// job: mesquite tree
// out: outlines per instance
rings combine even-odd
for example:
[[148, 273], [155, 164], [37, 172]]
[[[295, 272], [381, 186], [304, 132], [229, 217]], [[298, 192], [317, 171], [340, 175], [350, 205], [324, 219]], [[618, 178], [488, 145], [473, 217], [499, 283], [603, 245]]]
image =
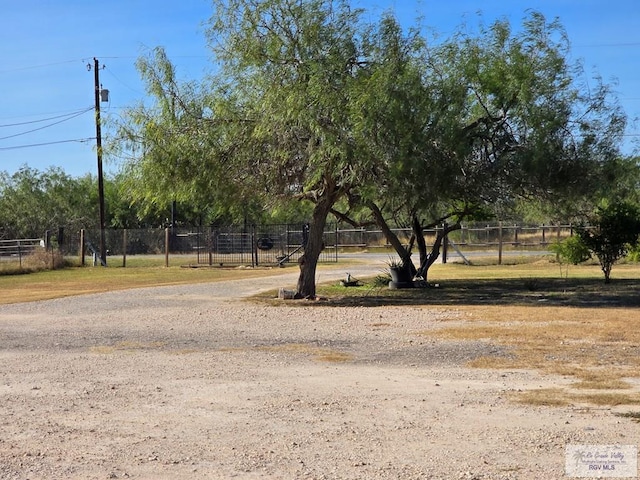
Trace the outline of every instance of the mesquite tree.
[[226, 96], [229, 125], [235, 124], [235, 138], [240, 139], [232, 160], [239, 170], [250, 173], [251, 179], [270, 195], [309, 201], [314, 205], [297, 287], [298, 296], [315, 297], [315, 279], [317, 262], [323, 246], [323, 233], [327, 218], [335, 204], [357, 185], [368, 182], [372, 172], [367, 163], [369, 159], [359, 156], [354, 134], [360, 115], [351, 107], [361, 93], [361, 79], [371, 67], [366, 39], [368, 30], [361, 22], [359, 10], [352, 10], [347, 2], [323, 0], [269, 0], [257, 2], [250, 0], [215, 1], [215, 12], [209, 33], [211, 43], [221, 66], [220, 81], [224, 82], [229, 92]]
[[[323, 246], [323, 231], [329, 214], [353, 223], [353, 213], [377, 223], [405, 262], [412, 264], [409, 251], [393, 233], [391, 228], [398, 218], [409, 219], [420, 254], [419, 269], [424, 275], [437, 257], [445, 234], [495, 204], [533, 196], [582, 194], [598, 177], [594, 172], [615, 154], [625, 118], [608, 100], [608, 89], [599, 83], [587, 93], [578, 87], [574, 70], [567, 63], [568, 44], [561, 27], [534, 13], [527, 18], [521, 32], [513, 35], [509, 24], [502, 20], [474, 34], [462, 33], [432, 46], [419, 29], [404, 31], [391, 13], [370, 24], [363, 21], [362, 10], [352, 9], [346, 0], [216, 0], [207, 36], [215, 58], [216, 72], [199, 87], [178, 84], [170, 64], [164, 56], [143, 64], [141, 70], [157, 103], [154, 111], [140, 107], [126, 138], [138, 146], [129, 175], [154, 198], [208, 199], [239, 210], [248, 203], [266, 205], [276, 200], [312, 202], [310, 228], [297, 286], [299, 297], [315, 297], [316, 265]], [[429, 253], [421, 233], [425, 226], [448, 222]]]
[[[404, 45], [401, 49], [384, 48], [385, 53], [394, 52], [398, 67], [388, 68], [391, 63], [381, 64], [369, 90], [388, 102], [379, 102], [374, 97], [366, 104], [369, 115], [368, 131], [364, 132], [373, 155], [386, 160], [378, 163], [377, 187], [366, 190], [373, 217], [405, 263], [410, 262], [410, 250], [401, 244], [387, 224], [402, 210], [414, 230], [414, 240], [420, 252], [419, 273], [426, 279], [427, 270], [437, 257], [441, 244], [447, 233], [460, 227], [460, 222], [483, 215], [495, 204], [508, 204], [519, 198], [573, 199], [595, 192], [604, 166], [617, 159], [619, 142], [625, 126], [625, 117], [610, 96], [608, 87], [597, 81], [589, 91], [580, 87], [580, 72], [566, 60], [570, 48], [562, 27], [556, 22], [549, 23], [539, 13], [531, 13], [525, 20], [521, 31], [515, 35], [506, 21], [499, 21], [475, 34], [461, 33], [434, 47], [411, 49], [418, 44], [396, 31], [382, 39], [388, 44]], [[427, 252], [422, 233], [424, 227], [442, 226], [431, 251]]]

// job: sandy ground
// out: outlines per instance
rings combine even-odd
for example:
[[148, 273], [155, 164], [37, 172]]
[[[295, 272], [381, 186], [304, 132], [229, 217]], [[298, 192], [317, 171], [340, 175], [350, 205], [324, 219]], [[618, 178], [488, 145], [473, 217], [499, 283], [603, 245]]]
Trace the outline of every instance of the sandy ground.
[[638, 444], [639, 424], [614, 415], [609, 408], [561, 407], [533, 407], [514, 403], [509, 396], [519, 390], [566, 385], [571, 379], [543, 376], [535, 372], [468, 369], [464, 364], [480, 355], [508, 355], [506, 350], [484, 342], [443, 342], [424, 334], [455, 320], [456, 312], [426, 307], [388, 307], [266, 306], [248, 302], [241, 298], [259, 289], [294, 285], [290, 274], [285, 277], [201, 285], [136, 290], [0, 307], [0, 478], [5, 479], [257, 479], [565, 479], [565, 445], [570, 444]]

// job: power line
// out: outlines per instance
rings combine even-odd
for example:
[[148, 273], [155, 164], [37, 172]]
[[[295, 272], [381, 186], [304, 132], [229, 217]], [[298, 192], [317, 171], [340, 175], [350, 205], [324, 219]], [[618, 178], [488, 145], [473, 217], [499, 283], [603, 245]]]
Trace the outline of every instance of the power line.
[[27, 148], [45, 146], [57, 144], [70, 143], [76, 142], [80, 143], [84, 143], [86, 142], [95, 140], [95, 137], [87, 137], [89, 138], [77, 139], [73, 139], [56, 141], [40, 143], [33, 144], [21, 145], [6, 147], [0, 147], [0, 151], [13, 150]]
[[0, 70], [0, 74], [9, 73], [33, 69], [42, 68], [59, 65], [77, 62], [79, 60], [68, 60], [59, 62], [44, 64], [30, 66], [20, 67], [12, 69], [6, 70]]
[[[0, 128], [7, 127], [21, 126], [24, 125], [33, 124], [65, 117], [85, 112], [84, 108], [82, 111], [79, 110], [55, 116], [42, 119], [35, 120], [15, 123], [9, 124], [3, 124], [5, 125], [0, 124]], [[90, 109], [94, 107], [88, 107]]]
[[33, 129], [23, 132], [2, 137], [0, 137], [0, 140], [4, 140], [6, 139], [24, 135], [30, 133], [48, 128], [67, 121], [77, 117], [91, 110], [94, 107], [90, 107], [84, 110], [83, 110], [56, 122], [51, 123], [47, 125]]

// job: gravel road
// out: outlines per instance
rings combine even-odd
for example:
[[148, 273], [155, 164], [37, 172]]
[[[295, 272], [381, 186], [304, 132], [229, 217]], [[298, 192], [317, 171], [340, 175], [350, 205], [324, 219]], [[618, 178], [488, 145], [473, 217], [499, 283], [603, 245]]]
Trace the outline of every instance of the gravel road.
[[[260, 479], [556, 479], [565, 478], [565, 445], [570, 444], [638, 444], [638, 424], [614, 415], [609, 408], [524, 406], [513, 402], [509, 395], [514, 391], [566, 385], [570, 380], [529, 371], [479, 370], [464, 366], [478, 356], [509, 355], [505, 349], [487, 342], [453, 342], [432, 339], [427, 333], [459, 319], [455, 310], [426, 307], [333, 307], [318, 305], [263, 306], [242, 299], [255, 291], [292, 286], [297, 275], [274, 270], [274, 277], [220, 283], [141, 289], [13, 305], [0, 306], [0, 479]], [[344, 277], [344, 271], [320, 271], [319, 282]], [[353, 276], [376, 272], [366, 266], [350, 268]]]

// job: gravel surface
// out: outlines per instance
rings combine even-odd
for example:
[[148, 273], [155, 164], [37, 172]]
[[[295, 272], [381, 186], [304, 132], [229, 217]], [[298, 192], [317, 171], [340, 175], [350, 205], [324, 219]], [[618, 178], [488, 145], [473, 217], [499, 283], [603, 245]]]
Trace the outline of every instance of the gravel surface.
[[[571, 379], [541, 375], [535, 372], [468, 369], [465, 363], [480, 356], [510, 355], [504, 348], [485, 342], [437, 341], [424, 334], [457, 319], [455, 311], [425, 307], [352, 307], [256, 305], [241, 298], [259, 290], [294, 285], [295, 273], [278, 277], [211, 284], [133, 290], [0, 307], [0, 479], [228, 479], [559, 479], [564, 477], [566, 444], [637, 444], [638, 424], [616, 416], [607, 408], [525, 406], [512, 402], [510, 394], [519, 390], [566, 385]], [[319, 281], [341, 278], [344, 272], [320, 272]], [[355, 276], [367, 274], [365, 267], [350, 272]]]

